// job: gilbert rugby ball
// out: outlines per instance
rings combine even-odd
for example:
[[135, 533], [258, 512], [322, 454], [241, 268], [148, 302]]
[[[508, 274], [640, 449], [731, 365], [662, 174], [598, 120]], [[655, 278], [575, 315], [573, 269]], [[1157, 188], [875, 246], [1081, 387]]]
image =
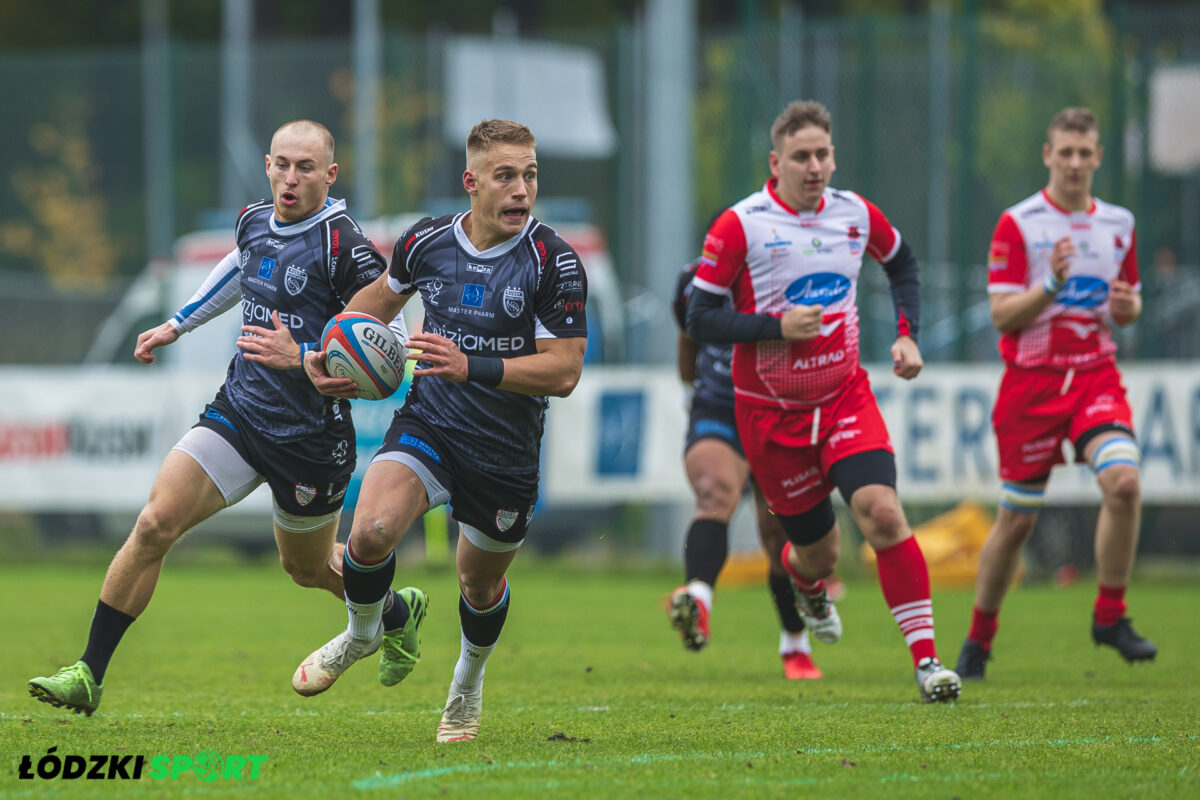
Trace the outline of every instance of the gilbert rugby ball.
[[343, 312], [333, 317], [326, 326], [321, 336], [321, 346], [325, 354], [326, 368], [331, 376], [350, 378], [358, 385], [361, 399], [380, 400], [393, 394], [403, 382], [407, 351], [395, 334], [385, 323], [370, 315], [353, 312]]

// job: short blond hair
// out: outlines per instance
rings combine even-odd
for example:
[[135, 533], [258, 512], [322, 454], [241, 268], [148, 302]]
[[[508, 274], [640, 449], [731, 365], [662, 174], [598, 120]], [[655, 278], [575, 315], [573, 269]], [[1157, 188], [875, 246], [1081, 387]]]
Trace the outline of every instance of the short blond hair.
[[278, 128], [272, 136], [271, 147], [273, 152], [275, 139], [281, 133], [292, 128], [296, 128], [316, 132], [327, 152], [328, 158], [327, 164], [334, 163], [335, 143], [333, 135], [324, 125], [309, 119], [297, 119], [285, 123]]
[[1098, 126], [1093, 112], [1085, 107], [1067, 107], [1057, 113], [1050, 123], [1047, 130], [1047, 141], [1050, 141], [1052, 134], [1055, 130], [1069, 131], [1084, 134], [1096, 131], [1098, 136]]
[[481, 121], [472, 128], [466, 139], [466, 154], [469, 161], [472, 154], [486, 152], [497, 144], [512, 144], [536, 148], [536, 138], [526, 126], [508, 120], [492, 119]]
[[831, 134], [831, 114], [821, 103], [814, 101], [794, 101], [787, 106], [774, 122], [771, 128], [772, 147], [777, 151], [781, 148], [783, 139], [801, 129], [810, 126], [816, 126]]

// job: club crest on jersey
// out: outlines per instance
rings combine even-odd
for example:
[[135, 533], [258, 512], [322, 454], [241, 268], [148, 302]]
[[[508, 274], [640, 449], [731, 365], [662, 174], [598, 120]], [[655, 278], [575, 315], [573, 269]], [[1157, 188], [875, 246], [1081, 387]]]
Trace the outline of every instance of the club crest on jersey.
[[523, 311], [525, 306], [523, 290], [518, 287], [510, 287], [505, 288], [503, 295], [503, 307], [506, 313], [513, 318], [518, 318]]
[[785, 294], [788, 300], [797, 305], [815, 305], [828, 306], [846, 297], [852, 284], [845, 275], [834, 273], [816, 273], [807, 275], [792, 282], [787, 288]]
[[295, 499], [301, 506], [305, 506], [312, 502], [316, 495], [316, 487], [296, 483], [294, 493]]
[[495, 521], [497, 529], [502, 532], [507, 531], [517, 521], [520, 512], [515, 509], [508, 509], [502, 508], [497, 510]]
[[294, 296], [299, 294], [304, 288], [307, 282], [308, 275], [302, 267], [295, 265], [289, 265], [286, 270], [285, 275], [285, 287], [289, 294]]

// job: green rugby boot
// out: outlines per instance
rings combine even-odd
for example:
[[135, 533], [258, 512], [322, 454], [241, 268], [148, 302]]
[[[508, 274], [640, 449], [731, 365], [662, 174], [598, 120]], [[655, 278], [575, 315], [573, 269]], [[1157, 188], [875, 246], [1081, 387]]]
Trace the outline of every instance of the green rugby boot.
[[54, 675], [49, 677], [35, 677], [29, 681], [29, 694], [38, 700], [59, 708], [65, 707], [77, 713], [82, 713], [91, 716], [100, 703], [102, 695], [102, 685], [96, 683], [91, 670], [82, 660], [61, 669]]
[[381, 648], [381, 657], [379, 667], [379, 681], [385, 686], [392, 686], [402, 681], [412, 672], [420, 658], [420, 637], [419, 632], [427, 613], [429, 601], [426, 593], [416, 587], [406, 587], [396, 592], [407, 604], [410, 612], [408, 621], [404, 626], [396, 630], [384, 632]]

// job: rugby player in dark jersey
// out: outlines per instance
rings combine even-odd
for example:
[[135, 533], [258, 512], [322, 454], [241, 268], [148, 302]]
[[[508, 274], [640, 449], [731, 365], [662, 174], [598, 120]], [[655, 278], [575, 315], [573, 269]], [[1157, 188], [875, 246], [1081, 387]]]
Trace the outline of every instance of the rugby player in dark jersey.
[[[689, 651], [704, 650], [710, 639], [710, 619], [716, 582], [728, 556], [728, 527], [751, 475], [736, 426], [731, 368], [733, 345], [724, 343], [698, 342], [686, 334], [686, 308], [698, 262], [690, 263], [682, 270], [677, 281], [672, 306], [679, 329], [677, 364], [681, 379], [692, 389], [684, 454], [685, 470], [696, 501], [696, 512], [684, 539], [685, 583], [673, 591], [668, 602], [668, 615]], [[768, 585], [781, 625], [779, 650], [786, 679], [819, 679], [822, 675], [811, 658], [811, 647], [804, 624], [796, 609], [792, 585], [782, 565], [781, 556], [786, 534], [755, 483], [754, 492], [758, 533], [769, 562]]]
[[[342, 309], [353, 295], [386, 271], [385, 261], [347, 212], [345, 202], [327, 196], [338, 175], [332, 135], [323, 125], [299, 119], [276, 130], [265, 162], [273, 200], [252, 203], [238, 214], [235, 248], [220, 262], [190, 301], [170, 320], [139, 335], [134, 356], [144, 364], [155, 361], [154, 351], [240, 301], [244, 326], [225, 381], [198, 420], [166, 456], [135, 526], [107, 571], [83, 657], [54, 676], [30, 680], [30, 692], [36, 699], [90, 715], [98, 706], [109, 661], [126, 629], [148, 606], [167, 551], [187, 531], [225, 507], [237, 503], [263, 482], [270, 486], [274, 503], [274, 532], [283, 567], [299, 585], [325, 589], [342, 599], [341, 557], [334, 544], [344, 495], [357, 458], [349, 402], [320, 395], [302, 372], [303, 343], [316, 343], [328, 318]], [[391, 617], [399, 631], [417, 626], [405, 602], [389, 595]], [[424, 602], [413, 589], [406, 596]]]
[[[525, 537], [537, 498], [539, 454], [549, 396], [567, 396], [579, 381], [586, 347], [586, 277], [577, 254], [555, 231], [530, 215], [539, 187], [535, 139], [527, 127], [508, 121], [487, 119], [468, 134], [463, 185], [470, 198], [470, 211], [415, 223], [396, 243], [388, 273], [356, 296], [347, 309], [390, 319], [419, 291], [425, 312], [423, 331], [408, 337], [417, 365], [412, 386], [365, 475], [344, 560], [344, 579], [351, 624], [301, 663], [292, 679], [295, 690], [307, 696], [324, 691], [354, 662], [375, 651], [380, 638], [380, 613], [395, 571], [394, 548], [412, 524], [432, 507], [448, 502], [460, 529], [456, 558], [460, 589], [461, 650], [437, 734], [438, 742], [472, 740], [479, 734], [485, 662], [497, 642], [508, 612], [510, 595], [505, 573]], [[353, 382], [328, 376], [320, 353], [310, 353], [304, 363], [315, 386], [331, 397], [355, 397]]]

